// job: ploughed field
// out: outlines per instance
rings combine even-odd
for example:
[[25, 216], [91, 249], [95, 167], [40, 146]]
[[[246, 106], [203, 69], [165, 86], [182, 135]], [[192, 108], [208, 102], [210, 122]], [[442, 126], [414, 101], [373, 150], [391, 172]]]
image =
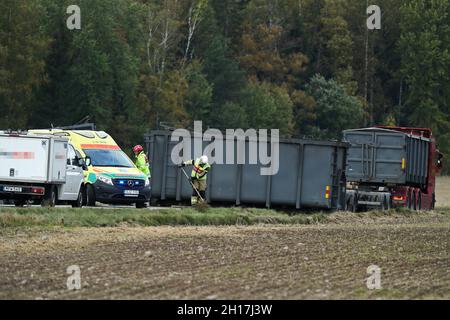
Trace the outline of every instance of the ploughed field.
[[[112, 299], [120, 298], [131, 299], [317, 299], [364, 298], [407, 299], [450, 299], [450, 209], [441, 206], [434, 213], [401, 211], [358, 213], [332, 213], [320, 219], [288, 220], [285, 225], [269, 223], [280, 221], [272, 217], [252, 225], [210, 226], [148, 226], [125, 224], [113, 227], [79, 227], [73, 221], [71, 226], [42, 225], [36, 216], [47, 214], [41, 211], [27, 217], [26, 211], [11, 212], [0, 210], [0, 269], [0, 299], [84, 299], [89, 298]], [[367, 284], [367, 268], [372, 265], [381, 268], [380, 289], [368, 289]], [[67, 267], [77, 265], [80, 269], [80, 290], [67, 290], [68, 276]], [[67, 212], [65, 219], [75, 219]], [[104, 210], [94, 214], [110, 214]]]
[[[168, 227], [78, 228], [63, 230], [33, 230], [0, 236], [0, 298], [52, 299], [57, 298], [172, 298], [216, 299], [317, 298], [450, 298], [450, 215], [433, 214], [424, 216], [368, 219], [364, 218], [347, 220], [343, 217], [327, 224], [292, 226]], [[367, 269], [371, 264], [381, 267], [381, 290], [369, 290], [366, 285]], [[81, 289], [74, 291], [67, 290], [67, 266], [78, 265], [81, 271]]]

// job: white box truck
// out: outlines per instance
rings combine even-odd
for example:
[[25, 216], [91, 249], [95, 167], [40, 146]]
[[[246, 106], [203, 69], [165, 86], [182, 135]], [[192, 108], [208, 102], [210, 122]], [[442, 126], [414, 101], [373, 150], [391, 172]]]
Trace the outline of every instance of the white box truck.
[[58, 136], [0, 132], [0, 200], [13, 200], [16, 206], [22, 206], [30, 200], [45, 206], [54, 206], [57, 202], [68, 203], [75, 207], [82, 207], [85, 197], [83, 187], [83, 172], [84, 162], [70, 144], [68, 138]]

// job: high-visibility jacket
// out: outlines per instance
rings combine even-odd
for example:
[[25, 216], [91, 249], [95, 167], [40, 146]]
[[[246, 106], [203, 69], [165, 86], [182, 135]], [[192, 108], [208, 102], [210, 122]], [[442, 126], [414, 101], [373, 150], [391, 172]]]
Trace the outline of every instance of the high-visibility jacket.
[[149, 162], [147, 157], [144, 151], [141, 151], [137, 157], [136, 158], [136, 162], [135, 164], [138, 169], [143, 173], [149, 177], [151, 176], [149, 166]]
[[200, 163], [200, 159], [199, 158], [194, 160], [189, 160], [185, 162], [184, 163], [184, 164], [189, 165], [193, 165], [193, 168], [191, 174], [191, 178], [201, 180], [206, 180], [207, 178], [207, 174], [210, 169], [210, 167], [209, 163], [202, 164]]

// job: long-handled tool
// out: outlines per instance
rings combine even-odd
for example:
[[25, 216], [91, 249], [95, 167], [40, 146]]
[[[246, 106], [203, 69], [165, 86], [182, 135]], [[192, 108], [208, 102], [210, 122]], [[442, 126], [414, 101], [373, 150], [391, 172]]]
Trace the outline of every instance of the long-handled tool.
[[182, 171], [187, 179], [191, 185], [193, 189], [194, 189], [198, 196], [201, 200], [202, 202], [206, 202], [205, 201], [198, 190], [194, 185], [191, 179], [187, 174], [184, 169], [185, 168], [181, 168]]

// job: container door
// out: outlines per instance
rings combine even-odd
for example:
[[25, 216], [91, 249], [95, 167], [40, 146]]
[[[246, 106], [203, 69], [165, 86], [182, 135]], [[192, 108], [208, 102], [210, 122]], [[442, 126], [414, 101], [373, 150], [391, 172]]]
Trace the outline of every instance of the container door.
[[405, 181], [406, 142], [404, 134], [398, 133], [374, 132], [374, 145], [371, 147], [373, 151], [373, 165], [371, 171], [371, 178], [379, 182], [400, 183], [404, 183]]
[[330, 208], [332, 199], [331, 195], [333, 184], [333, 154], [333, 147], [322, 145], [315, 145], [311, 144], [304, 147], [304, 154], [302, 174], [301, 205], [305, 207], [324, 208]]
[[51, 164], [50, 162], [49, 182], [58, 183], [62, 183], [66, 182], [66, 166], [68, 147], [68, 141], [52, 140], [52, 144], [51, 149], [52, 147], [50, 158]]
[[373, 148], [374, 136], [372, 131], [354, 131], [345, 133], [345, 138], [352, 146], [348, 149], [347, 166], [347, 177], [349, 181], [364, 181], [371, 180], [373, 155], [374, 150]]

